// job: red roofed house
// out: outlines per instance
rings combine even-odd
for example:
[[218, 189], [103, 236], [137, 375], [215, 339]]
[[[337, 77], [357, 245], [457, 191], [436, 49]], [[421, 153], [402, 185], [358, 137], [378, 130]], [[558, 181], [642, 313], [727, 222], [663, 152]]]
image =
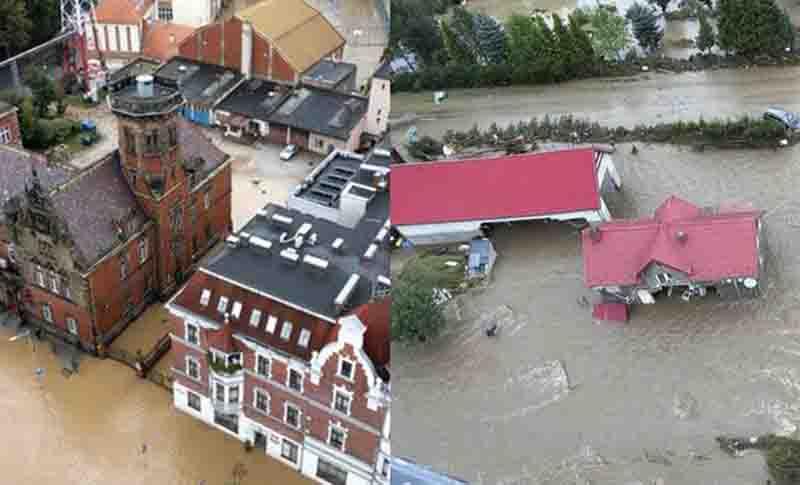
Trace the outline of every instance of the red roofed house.
[[620, 188], [621, 182], [612, 160], [608, 154], [589, 148], [525, 154], [492, 158], [414, 163], [397, 165], [393, 168], [390, 179], [395, 196], [391, 198], [391, 221], [404, 238], [417, 245], [454, 243], [466, 241], [481, 235], [481, 224], [530, 220], [585, 221], [594, 223], [611, 219], [601, 192]]
[[98, 58], [98, 50], [102, 52], [109, 68], [113, 70], [121, 67], [129, 61], [141, 55], [144, 36], [147, 26], [145, 20], [152, 17], [154, 8], [154, 0], [102, 0], [96, 8], [96, 40], [93, 28], [88, 28], [86, 34], [90, 58]]
[[713, 210], [701, 208], [672, 195], [657, 209], [653, 218], [637, 220], [609, 222], [584, 230], [582, 234], [585, 281], [586, 286], [595, 291], [602, 303], [595, 307], [595, 316], [610, 315], [624, 315], [620, 311], [606, 312], [603, 303], [654, 303], [653, 295], [664, 290], [669, 294], [679, 290], [683, 299], [688, 301], [695, 296], [704, 296], [711, 289], [725, 299], [758, 296], [763, 269], [761, 212], [748, 208], [730, 207]]

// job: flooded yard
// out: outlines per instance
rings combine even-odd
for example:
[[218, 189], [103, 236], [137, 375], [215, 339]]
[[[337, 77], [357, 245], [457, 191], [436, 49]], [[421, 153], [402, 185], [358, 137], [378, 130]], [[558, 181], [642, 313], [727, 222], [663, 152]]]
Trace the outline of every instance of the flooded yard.
[[[714, 438], [720, 434], [795, 433], [800, 422], [800, 209], [795, 188], [800, 183], [799, 148], [776, 151], [714, 151], [701, 154], [666, 146], [639, 146], [639, 155], [630, 155], [630, 146], [622, 146], [614, 157], [622, 171], [623, 191], [607, 200], [614, 217], [647, 216], [672, 193], [704, 206], [743, 200], [765, 211], [768, 274], [762, 299], [726, 303], [713, 298], [685, 303], [679, 297], [659, 299], [656, 305], [635, 307], [628, 325], [595, 324], [580, 297], [588, 294], [584, 288], [578, 232], [568, 226], [553, 224], [519, 224], [497, 229], [494, 242], [499, 255], [491, 284], [485, 290], [458, 298], [448, 311], [448, 326], [442, 338], [418, 348], [394, 347], [393, 452], [422, 461], [477, 484], [695, 484], [746, 485], [766, 483], [764, 459], [756, 454], [734, 459], [720, 452]], [[483, 330], [492, 323], [499, 323], [499, 338], [487, 338]]]

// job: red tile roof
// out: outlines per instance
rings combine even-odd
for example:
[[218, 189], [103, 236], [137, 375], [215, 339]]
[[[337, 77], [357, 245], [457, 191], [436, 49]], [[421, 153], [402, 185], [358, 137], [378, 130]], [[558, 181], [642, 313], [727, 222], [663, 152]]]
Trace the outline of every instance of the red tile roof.
[[393, 166], [390, 181], [394, 195], [391, 199], [391, 219], [393, 224], [401, 225], [532, 217], [548, 214], [595, 210], [601, 206], [595, 167], [595, 152], [591, 149], [575, 149], [490, 158], [417, 163]]
[[149, 58], [158, 59], [162, 61], [166, 61], [173, 57], [178, 55], [178, 47], [181, 42], [192, 34], [195, 30], [193, 27], [179, 24], [160, 22], [150, 25], [144, 34], [143, 55]]
[[657, 209], [654, 218], [628, 221], [618, 221], [601, 224], [594, 236], [589, 228], [582, 233], [585, 282], [588, 287], [632, 285], [638, 283], [640, 273], [653, 261], [687, 274], [692, 281], [717, 281], [721, 279], [735, 277], [757, 277], [759, 272], [759, 251], [757, 243], [757, 221], [762, 212], [749, 209], [730, 207], [712, 214], [702, 211], [699, 207], [673, 196], [668, 199]]
[[97, 23], [106, 24], [138, 24], [144, 17], [148, 9], [153, 5], [153, 0], [102, 0], [95, 11]]
[[389, 367], [390, 359], [391, 335], [391, 299], [387, 297], [380, 300], [371, 302], [363, 305], [356, 309], [355, 314], [367, 328], [364, 338], [364, 349], [376, 367]]

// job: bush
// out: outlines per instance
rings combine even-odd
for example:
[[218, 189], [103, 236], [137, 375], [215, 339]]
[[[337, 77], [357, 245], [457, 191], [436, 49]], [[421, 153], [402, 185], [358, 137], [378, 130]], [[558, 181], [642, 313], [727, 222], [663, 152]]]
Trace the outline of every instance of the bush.
[[53, 145], [63, 143], [70, 137], [80, 131], [80, 126], [78, 122], [71, 120], [59, 118], [51, 120], [43, 119], [38, 120], [43, 127], [47, 137], [50, 141], [49, 145]]
[[800, 440], [782, 437], [776, 437], [774, 436], [769, 438], [766, 460], [768, 470], [770, 475], [775, 481], [777, 485], [787, 485], [800, 483]]

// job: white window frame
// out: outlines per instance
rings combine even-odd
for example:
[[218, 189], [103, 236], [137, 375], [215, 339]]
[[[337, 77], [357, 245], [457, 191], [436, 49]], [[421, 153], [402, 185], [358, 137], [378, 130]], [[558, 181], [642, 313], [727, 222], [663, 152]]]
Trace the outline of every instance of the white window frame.
[[[226, 386], [226, 402], [229, 404], [241, 404], [242, 396], [241, 387], [237, 384]], [[232, 394], [233, 389], [237, 391], [236, 396], [236, 400], [232, 402]]]
[[[196, 345], [200, 345], [200, 327], [192, 323], [186, 322], [185, 325], [185, 340], [191, 344]], [[189, 331], [190, 327], [196, 330], [197, 341], [193, 342], [190, 338], [190, 333]]]
[[44, 275], [44, 271], [41, 268], [37, 267], [35, 276], [36, 278], [37, 285], [43, 288], [46, 288], [46, 283]]
[[242, 309], [242, 303], [238, 301], [234, 301], [231, 311], [231, 315], [232, 317], [237, 319], [240, 317]]
[[207, 307], [210, 302], [211, 296], [212, 294], [210, 290], [206, 289], [204, 289], [201, 294], [200, 303], [202, 306]]
[[139, 260], [140, 264], [141, 264], [147, 261], [149, 250], [147, 237], [140, 239], [138, 248], [139, 256]]
[[265, 330], [269, 333], [274, 334], [277, 324], [278, 320], [276, 316], [270, 315], [269, 314], [267, 324]]
[[[269, 415], [271, 414], [271, 397], [268, 392], [261, 388], [255, 388], [253, 394], [253, 408], [257, 411], [264, 414]], [[263, 396], [266, 401], [266, 410], [263, 410], [258, 407], [258, 399], [259, 395]]]
[[[337, 375], [342, 378], [351, 382], [353, 382], [355, 377], [356, 369], [356, 363], [344, 357], [340, 357]], [[347, 376], [342, 373], [343, 365], [344, 361], [345, 362], [349, 363], [351, 368], [351, 375]]]
[[12, 263], [16, 263], [16, 251], [14, 243], [10, 242], [9, 242], [7, 246], [7, 252], [8, 260]]
[[[344, 452], [347, 448], [348, 430], [344, 427], [339, 424], [329, 422], [327, 443], [330, 447], [339, 451]], [[331, 440], [333, 433], [334, 429], [341, 432], [343, 436], [342, 441], [342, 448], [337, 448], [331, 444]]]
[[9, 128], [7, 127], [2, 127], [4, 128], [0, 128], [0, 144], [10, 144], [11, 140], [11, 132]]
[[292, 335], [293, 329], [293, 325], [291, 321], [285, 320], [282, 326], [280, 336], [281, 340], [286, 341], [290, 341]]
[[48, 304], [43, 304], [42, 309], [42, 315], [45, 321], [49, 323], [53, 323], [54, 320], [52, 311], [52, 307]]
[[56, 294], [59, 294], [60, 283], [59, 278], [56, 274], [51, 274], [50, 279], [51, 286], [50, 287], [51, 291]]
[[298, 346], [305, 348], [309, 346], [311, 336], [311, 332], [307, 329], [303, 328], [304, 329], [301, 329], [300, 335], [298, 339]]
[[69, 300], [73, 300], [72, 299], [71, 291], [68, 280], [64, 285], [63, 288], [65, 298]]
[[[304, 386], [305, 374], [301, 370], [291, 367], [287, 367], [286, 387], [294, 391], [302, 393], [304, 392]], [[291, 386], [291, 379], [292, 373], [297, 373], [300, 377], [300, 387], [301, 388], [297, 389]]]
[[[334, 386], [332, 399], [331, 404], [331, 409], [344, 414], [350, 416], [352, 412], [353, 397], [353, 393], [339, 386]], [[338, 394], [340, 394], [348, 399], [346, 411], [339, 410], [336, 406], [336, 398]]]
[[[187, 391], [187, 399], [186, 404], [188, 409], [192, 410], [193, 412], [200, 413], [202, 412], [202, 399], [200, 395], [191, 391]], [[197, 398], [199, 409], [194, 408], [191, 404], [191, 397]]]
[[220, 296], [218, 301], [217, 310], [219, 313], [226, 314], [229, 302], [229, 301], [228, 297], [224, 296]]
[[[185, 372], [188, 377], [199, 382], [202, 378], [200, 363], [196, 358], [188, 354], [185, 358]], [[190, 363], [196, 364], [197, 372], [197, 377], [192, 376], [190, 370]]]
[[258, 327], [259, 326], [262, 314], [260, 310], [254, 308], [251, 312], [249, 323], [250, 325], [254, 327]]
[[157, 20], [164, 22], [172, 22], [174, 18], [174, 11], [172, 5], [163, 4], [159, 4], [157, 7]]
[[72, 334], [77, 336], [79, 334], [78, 329], [78, 325], [77, 320], [73, 317], [67, 317], [66, 319], [66, 323], [68, 332]]
[[[297, 406], [288, 402], [284, 402], [284, 414], [283, 421], [286, 425], [295, 429], [302, 429], [302, 422], [303, 414], [301, 409]], [[288, 411], [290, 407], [297, 411], [297, 415], [298, 417], [296, 426], [292, 424], [288, 421]]]
[[[299, 460], [300, 456], [300, 446], [295, 442], [287, 438], [283, 438], [281, 444], [281, 453], [280, 455], [281, 459], [288, 463], [294, 464], [296, 465]], [[293, 446], [296, 455], [296, 459], [292, 460], [284, 455], [284, 447], [286, 443], [288, 443]]]
[[[272, 359], [260, 353], [256, 353], [255, 360], [254, 368], [254, 372], [259, 376], [267, 378], [271, 378], [272, 374]], [[266, 374], [260, 374], [258, 365], [260, 359], [266, 360], [267, 364], [266, 368], [267, 372]]]

